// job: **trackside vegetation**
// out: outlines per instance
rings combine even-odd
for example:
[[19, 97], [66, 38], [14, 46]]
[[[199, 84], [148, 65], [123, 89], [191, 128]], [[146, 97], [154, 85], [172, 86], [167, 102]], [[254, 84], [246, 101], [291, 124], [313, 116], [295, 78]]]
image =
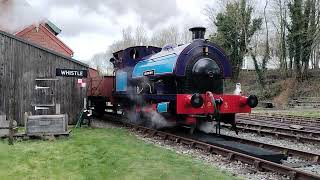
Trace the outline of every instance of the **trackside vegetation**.
[[0, 141], [0, 175], [1, 179], [75, 179], [79, 180], [84, 179], [166, 179], [181, 179], [185, 180], [192, 179], [229, 180], [237, 178], [227, 173], [202, 162], [185, 155], [180, 155], [173, 151], [157, 147], [151, 144], [146, 143], [132, 135], [126, 129], [100, 129], [82, 128], [73, 130], [69, 138], [59, 139], [50, 141], [34, 140], [15, 142], [14, 146], [9, 146], [7, 141], [4, 140]]

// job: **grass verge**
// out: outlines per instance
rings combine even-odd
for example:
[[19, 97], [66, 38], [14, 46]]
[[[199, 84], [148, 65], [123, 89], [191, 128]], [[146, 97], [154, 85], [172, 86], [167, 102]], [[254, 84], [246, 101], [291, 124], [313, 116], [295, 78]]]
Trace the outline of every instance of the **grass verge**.
[[0, 175], [1, 179], [75, 179], [79, 180], [84, 179], [158, 179], [181, 179], [185, 180], [192, 179], [214, 179], [218, 180], [227, 179], [237, 179], [232, 176], [200, 161], [195, 160], [188, 156], [178, 154], [170, 150], [163, 149], [150, 144], [145, 143], [123, 129], [88, 129], [84, 128], [74, 130], [69, 139], [61, 139], [53, 141], [42, 141], [40, 140], [16, 142], [14, 146], [7, 145], [7, 141], [0, 141]]
[[320, 117], [320, 113], [319, 109], [301, 109], [283, 110], [271, 110], [259, 109], [255, 109], [251, 111], [255, 113], [262, 113], [275, 114], [288, 115], [299, 116], [306, 117], [310, 117], [319, 118]]

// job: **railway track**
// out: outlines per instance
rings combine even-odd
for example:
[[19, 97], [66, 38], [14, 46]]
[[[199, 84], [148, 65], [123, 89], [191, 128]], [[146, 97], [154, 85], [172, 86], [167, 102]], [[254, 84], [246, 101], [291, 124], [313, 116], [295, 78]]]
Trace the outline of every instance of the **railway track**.
[[320, 154], [319, 154], [308, 152], [292, 149], [280, 146], [273, 145], [245, 139], [236, 137], [221, 135], [219, 136], [223, 136], [221, 137], [229, 139], [236, 141], [236, 142], [240, 142], [245, 144], [252, 145], [259, 147], [277, 152], [279, 152], [289, 157], [292, 157], [302, 159], [307, 161], [311, 164], [320, 164]]
[[[264, 130], [252, 128], [247, 127], [243, 126], [237, 126], [238, 129], [244, 132], [247, 132], [256, 133], [260, 135], [263, 135], [274, 136], [278, 138], [282, 138], [289, 139], [295, 141], [309, 142], [316, 143], [320, 143], [320, 139], [310, 137], [306, 137], [297, 135], [282, 133], [279, 132], [275, 132]], [[222, 125], [222, 127], [230, 128], [232, 126], [226, 125]]]
[[237, 122], [248, 122], [258, 124], [266, 124], [271, 125], [275, 127], [291, 128], [291, 130], [293, 130], [290, 126], [297, 125], [301, 127], [301, 130], [317, 132], [320, 134], [320, 124], [311, 124], [307, 123], [303, 124], [297, 124], [289, 122], [271, 121], [267, 119], [261, 119], [257, 118], [253, 119], [254, 118], [241, 117], [237, 117]]
[[[229, 149], [223, 148], [188, 137], [183, 136], [174, 134], [173, 133], [156, 130], [123, 121], [118, 120], [123, 118], [117, 116], [116, 123], [120, 123], [128, 128], [132, 129], [141, 133], [145, 136], [152, 137], [156, 137], [160, 138], [164, 140], [170, 140], [170, 141], [187, 145], [193, 148], [200, 149], [209, 153], [216, 154], [223, 156], [230, 160], [234, 160], [239, 161], [252, 165], [257, 169], [261, 171], [267, 171], [276, 172], [287, 176], [294, 180], [319, 180], [320, 176], [302, 171], [286, 165], [279, 164], [258, 158], [249, 155], [234, 151]], [[256, 142], [238, 138], [236, 139], [244, 143], [253, 144], [267, 149], [280, 151], [289, 155], [303, 158], [308, 160], [314, 163], [319, 163], [319, 155], [281, 147]], [[112, 116], [113, 121], [116, 119]]]
[[[311, 142], [316, 143], [320, 143], [320, 125], [315, 124], [311, 124], [308, 122], [300, 123], [299, 126], [295, 126], [295, 122], [286, 121], [284, 122], [278, 121], [274, 119], [266, 119], [269, 117], [261, 116], [263, 117], [258, 116], [254, 116], [248, 115], [250, 116], [239, 115], [241, 116], [237, 116], [237, 128], [245, 132], [249, 132], [256, 133], [262, 135], [268, 135], [275, 136], [281, 138], [285, 138], [297, 141]], [[230, 127], [227, 125], [222, 125], [225, 127]]]
[[247, 117], [255, 119], [259, 118], [271, 121], [281, 122], [298, 124], [305, 125], [320, 125], [320, 118], [312, 117], [297, 116], [291, 115], [271, 114], [273, 115], [258, 113], [252, 113], [248, 115], [246, 114], [238, 114], [237, 117]]
[[267, 129], [274, 132], [281, 132], [289, 134], [305, 136], [307, 137], [320, 138], [320, 129], [314, 127], [310, 127], [302, 126], [301, 125], [302, 129], [296, 129], [292, 128], [290, 124], [286, 124], [267, 122], [262, 122], [254, 120], [244, 120], [240, 119], [237, 121], [237, 125], [249, 127], [255, 127], [259, 129]]

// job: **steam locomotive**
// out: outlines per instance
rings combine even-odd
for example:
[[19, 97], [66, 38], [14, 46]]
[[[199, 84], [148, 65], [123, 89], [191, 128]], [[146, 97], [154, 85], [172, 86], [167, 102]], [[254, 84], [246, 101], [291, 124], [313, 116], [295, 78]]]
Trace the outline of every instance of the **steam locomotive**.
[[133, 112], [138, 116], [137, 121], [148, 126], [152, 126], [151, 118], [155, 113], [161, 115], [165, 121], [178, 125], [189, 126], [191, 133], [200, 123], [215, 122], [217, 133], [220, 133], [220, 122], [229, 123], [236, 129], [235, 116], [236, 113], [249, 113], [258, 103], [257, 97], [253, 95], [247, 97], [240, 94], [223, 94], [223, 85], [224, 79], [231, 77], [231, 65], [224, 51], [214, 44], [204, 39], [205, 28], [201, 27], [191, 28], [193, 42], [177, 46], [173, 45], [167, 45], [162, 48], [151, 46], [135, 46], [113, 53], [113, 57], [110, 61], [114, 64], [115, 69], [114, 76], [100, 78], [99, 84], [93, 71], [89, 72], [89, 76], [88, 80], [89, 88], [88, 95], [90, 103], [97, 112], [104, 113], [107, 106], [112, 104], [111, 108], [115, 113], [120, 109], [124, 112]]

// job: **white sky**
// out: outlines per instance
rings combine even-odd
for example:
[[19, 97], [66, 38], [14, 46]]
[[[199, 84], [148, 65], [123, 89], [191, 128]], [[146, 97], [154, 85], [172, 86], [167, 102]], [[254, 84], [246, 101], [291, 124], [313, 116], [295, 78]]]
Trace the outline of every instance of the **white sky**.
[[148, 33], [167, 26], [176, 25], [180, 28], [187, 26], [208, 26], [207, 19], [203, 12], [205, 7], [209, 4], [213, 4], [217, 0], [129, 0], [27, 0], [34, 9], [41, 12], [46, 17], [59, 27], [62, 31], [59, 36], [75, 53], [73, 58], [80, 60], [85, 60], [89, 59], [95, 54], [101, 52], [105, 52], [110, 44], [117, 40], [121, 39], [121, 30], [129, 26], [135, 27], [139, 25], [143, 25], [147, 29]]

